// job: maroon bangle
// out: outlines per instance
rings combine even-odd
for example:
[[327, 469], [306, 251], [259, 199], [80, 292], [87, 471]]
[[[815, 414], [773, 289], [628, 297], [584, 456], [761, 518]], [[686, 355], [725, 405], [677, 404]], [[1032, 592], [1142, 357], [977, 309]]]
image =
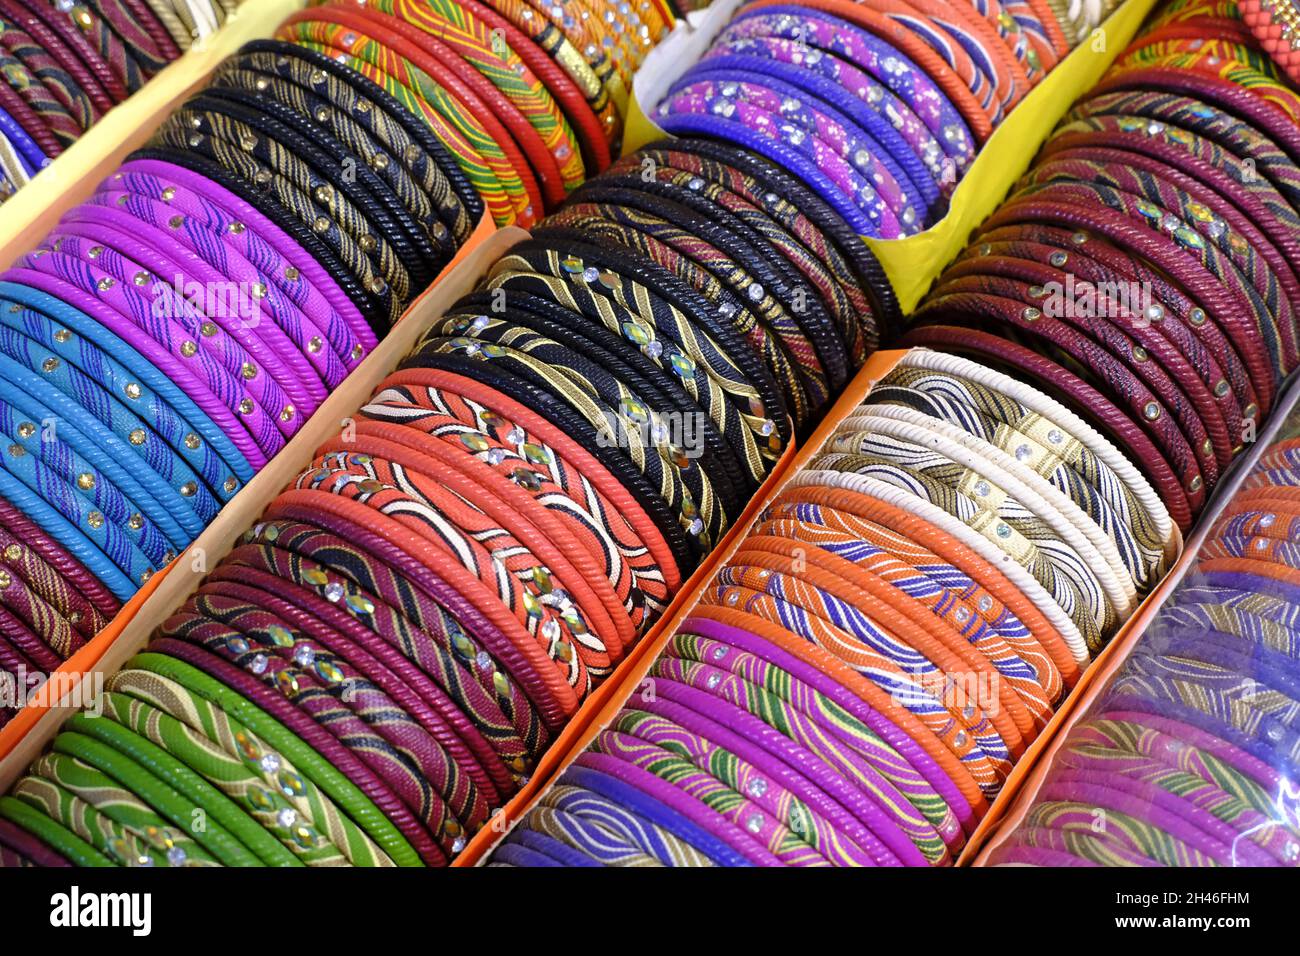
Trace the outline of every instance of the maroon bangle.
[[1136, 90], [1145, 91], [1166, 91], [1179, 96], [1199, 100], [1252, 125], [1270, 138], [1287, 152], [1293, 163], [1300, 164], [1300, 128], [1283, 112], [1263, 101], [1250, 90], [1231, 81], [1195, 71], [1154, 66], [1137, 70], [1112, 71], [1089, 93], [1090, 98], [1118, 91]]
[[55, 10], [54, 5], [36, 0], [11, 0], [15, 5], [22, 8], [30, 19], [38, 21], [54, 35], [71, 54], [73, 59], [86, 68], [94, 77], [97, 85], [102, 88], [110, 99], [110, 106], [128, 99], [129, 93], [121, 80], [95, 48], [74, 25], [71, 19]]
[[32, 107], [6, 82], [0, 82], [0, 107], [14, 119], [38, 146], [47, 157], [52, 159], [61, 154], [64, 148], [62, 144]]
[[[1048, 313], [1080, 331], [1126, 366], [1164, 400], [1203, 459], [1213, 454], [1218, 468], [1226, 468], [1232, 459], [1233, 442], [1242, 434], [1239, 416], [1230, 430], [1214, 396], [1187, 360], [1154, 327], [1144, 324], [1120, 301], [1100, 310], [1061, 310], [1062, 316]], [[1044, 308], [1050, 296], [1048, 288], [1069, 289], [1073, 283], [1066, 273], [1050, 266], [1014, 258], [991, 255], [962, 259], [937, 281], [936, 293], [970, 292], [1014, 298], [1029, 306]]]
[[148, 651], [167, 655], [186, 662], [224, 684], [276, 719], [316, 751], [368, 797], [403, 835], [426, 863], [433, 866], [446, 866], [447, 858], [422, 825], [381, 779], [333, 736], [287, 700], [238, 667], [194, 644], [171, 638], [155, 638], [148, 646]]
[[[1283, 369], [1294, 369], [1300, 359], [1297, 350], [1294, 312], [1290, 299], [1300, 302], [1300, 285], [1291, 269], [1252, 222], [1228, 202], [1179, 172], [1138, 156], [1129, 161], [1125, 154], [1102, 161], [1075, 154], [1058, 154], [1039, 164], [1025, 181], [1032, 183], [1045, 182], [1053, 175], [1096, 181], [1157, 205], [1193, 227], [1195, 222], [1213, 223], [1219, 227], [1217, 233], [1203, 226], [1200, 230], [1240, 272], [1251, 283], [1271, 315], [1280, 345]], [[1267, 253], [1282, 267], [1277, 270]]]
[[[305, 502], [301, 495], [282, 495], [268, 510], [266, 519], [284, 518], [324, 529], [366, 551], [409, 583], [415, 585], [427, 600], [444, 609], [503, 665], [513, 694], [521, 688], [528, 701], [527, 710], [538, 714], [545, 729], [561, 725], [565, 718], [550, 705], [552, 696], [528, 656], [521, 652], [509, 634], [450, 582], [421, 561], [419, 550], [406, 547], [410, 543], [398, 537], [389, 537], [383, 520], [363, 528], [338, 515], [327, 514]], [[538, 731], [542, 745], [549, 739], [549, 733]], [[390, 600], [381, 590], [380, 596]]]
[[[483, 772], [477, 781], [486, 793], [495, 795], [498, 799], [515, 791], [518, 783], [499, 755], [451, 695], [459, 691], [454, 684], [450, 690], [421, 664], [421, 659], [407, 650], [411, 642], [433, 642], [434, 637], [411, 627], [399, 632], [389, 623], [400, 614], [389, 607], [387, 615], [374, 614], [368, 626], [314, 593], [305, 586], [248, 565], [219, 567], [203, 586], [204, 592], [238, 599], [265, 608], [306, 633], [330, 633], [378, 660], [381, 666], [394, 673], [437, 713], [433, 726], [441, 724], [454, 730], [457, 740], [448, 739], [443, 745], [458, 755], [467, 748]], [[493, 738], [510, 733], [507, 720], [497, 709]], [[520, 740], [513, 749], [510, 758], [519, 770], [524, 747]]]
[[1016, 376], [1029, 380], [1105, 432], [1153, 484], [1180, 530], [1189, 530], [1193, 515], [1204, 503], [1204, 492], [1188, 497], [1173, 468], [1158, 447], [1126, 413], [1081, 378], [1031, 349], [982, 331], [946, 325], [928, 325], [911, 328], [901, 339], [899, 345], [905, 347], [923, 347], [971, 355], [996, 367], [1008, 368]]
[[[397, 774], [410, 801], [437, 836], [458, 837], [462, 823], [474, 829], [487, 819], [488, 807], [482, 793], [421, 719], [429, 714], [418, 704], [418, 698], [389, 672], [363, 669], [324, 640], [325, 631], [317, 624], [311, 632], [295, 636], [282, 620], [264, 607], [200, 590], [164, 625], [160, 633], [202, 643], [213, 652], [246, 668], [267, 665], [257, 675], [330, 729], [364, 757], [377, 757], [378, 768], [399, 767]], [[348, 727], [386, 742], [391, 749], [387, 754], [370, 751]], [[288, 636], [292, 644], [280, 647], [272, 635]], [[318, 660], [330, 665], [320, 670], [314, 665]], [[401, 689], [402, 698], [393, 697], [391, 691]]]
[[[443, 617], [440, 609], [426, 615], [410, 598], [403, 607], [411, 612], [407, 615], [380, 599], [381, 585], [369, 588], [357, 582], [357, 569], [324, 563], [342, 551], [354, 557], [357, 550], [328, 533], [302, 524], [278, 521], [262, 530], [276, 529], [277, 549], [262, 541], [257, 547], [241, 547], [209, 577], [209, 584], [272, 593], [367, 647], [378, 646], [372, 635], [379, 636], [457, 700], [442, 716], [454, 725], [461, 727], [467, 706], [494, 740], [490, 749], [475, 729], [465, 724], [463, 735], [501, 790], [510, 792], [519, 781], [513, 776], [527, 772], [533, 755], [543, 749], [540, 724], [527, 705], [511, 697], [509, 681], [494, 681], [494, 663], [453, 619]], [[364, 623], [344, 610], [346, 591], [376, 607]], [[359, 559], [381, 577], [393, 574], [389, 569], [375, 567], [368, 556]], [[343, 605], [329, 600], [337, 596]]]
[[70, 863], [59, 854], [34, 836], [8, 820], [0, 819], [0, 844], [21, 855], [34, 865], [42, 867], [71, 867]]
[[[258, 608], [275, 621], [305, 635], [359, 672], [363, 678], [375, 684], [423, 727], [468, 775], [480, 791], [493, 803], [499, 803], [502, 797], [496, 781], [489, 777], [481, 761], [465, 744], [464, 737], [477, 732], [429, 678], [385, 641], [375, 639], [377, 633], [366, 627], [334, 627], [321, 617], [266, 591], [243, 586], [209, 581], [202, 586], [196, 597]], [[360, 624], [353, 618], [342, 615], [336, 621]], [[202, 613], [210, 613], [204, 604], [195, 604]], [[502, 765], [501, 778], [509, 782], [509, 776]], [[491, 752], [484, 741], [484, 751]]]
[[1243, 326], [1248, 340], [1254, 343], [1262, 356], [1272, 385], [1284, 377], [1286, 366], [1275, 321], [1265, 302], [1233, 263], [1178, 217], [1157, 205], [1125, 191], [1093, 182], [1065, 182], [1055, 181], [1036, 186], [1026, 186], [1009, 201], [1013, 204], [1021, 200], [1045, 200], [1083, 206], [1136, 223], [1178, 250], [1193, 267], [1197, 266], [1210, 275], [1218, 290], [1236, 305], [1235, 314], [1245, 318]]
[[1258, 396], [1262, 415], [1271, 409], [1275, 391], [1273, 372], [1259, 333], [1222, 285], [1190, 256], [1160, 233], [1134, 222], [1124, 215], [1098, 205], [1095, 200], [1091, 206], [1054, 201], [1048, 196], [1033, 196], [1011, 201], [987, 220], [981, 231], [1024, 222], [1036, 222], [1095, 232], [1144, 258], [1179, 282], [1198, 306], [1227, 333], [1243, 358]]
[[42, 531], [18, 509], [5, 500], [0, 499], [0, 525], [9, 531], [75, 587], [78, 592], [107, 620], [111, 620], [121, 607], [120, 602], [77, 560]]
[[62, 660], [67, 660], [86, 643], [85, 637], [77, 632], [62, 613], [43, 599], [37, 591], [21, 576], [4, 571], [0, 583], [0, 605], [16, 617], [21, 625], [26, 627], [47, 647]]
[[1072, 270], [1087, 276], [1090, 281], [1118, 280], [1132, 283], [1135, 288], [1152, 289], [1152, 299], [1143, 317], [1158, 327], [1188, 355], [1194, 367], [1207, 369], [1207, 379], [1214, 376], [1211, 387], [1216, 394], [1223, 389], [1221, 382], [1225, 377], [1229, 385], [1226, 400], [1235, 402], [1236, 418], [1246, 419], [1248, 410], [1258, 410], [1257, 397], [1240, 357], [1222, 331], [1164, 275], [1104, 239], [1092, 237], [1078, 243], [1070, 231], [1048, 226], [1023, 225], [998, 228], [985, 234], [978, 245], [970, 247], [965, 254], [1011, 255], [1050, 263], [1063, 261], [1073, 264]]
[[[1161, 168], [1171, 182], [1185, 184], [1188, 193], [1193, 180], [1234, 206], [1267, 236], [1271, 263], [1285, 282], [1287, 274], [1297, 277], [1292, 262], [1300, 262], [1300, 219], [1281, 194], [1266, 178], [1253, 173], [1234, 156], [1215, 144], [1192, 134], [1191, 141], [1164, 139], [1122, 129], [1113, 117], [1103, 117], [1091, 121], [1104, 123], [1105, 129], [1082, 132], [1059, 133], [1048, 141], [1039, 157], [1044, 160], [1060, 153], [1081, 152], [1089, 158], [1123, 163], [1141, 168]], [[1217, 158], [1217, 163], [1203, 156], [1202, 152]], [[1277, 258], [1286, 269], [1280, 268]]]

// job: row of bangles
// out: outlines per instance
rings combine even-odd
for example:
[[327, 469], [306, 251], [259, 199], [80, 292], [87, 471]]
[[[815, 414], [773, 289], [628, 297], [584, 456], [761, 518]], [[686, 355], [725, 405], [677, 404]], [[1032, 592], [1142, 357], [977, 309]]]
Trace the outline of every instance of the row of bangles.
[[[294, 435], [485, 223], [530, 230], [420, 341], [194, 591], [0, 799], [0, 862], [9, 865], [443, 865], [455, 861], [523, 787], [595, 690], [614, 680], [626, 701], [508, 826], [487, 865], [952, 865], [1079, 679], [1162, 579], [1269, 417], [1286, 412], [1283, 381], [1300, 360], [1300, 115], [1284, 4], [1181, 0], [1160, 6], [1098, 84], [1072, 106], [1014, 189], [908, 315], [866, 239], [905, 240], [938, 224], [996, 128], [1115, 11], [1103, 0], [746, 2], [646, 115], [665, 136], [622, 156], [637, 70], [689, 11], [663, 0], [368, 0], [308, 6], [231, 58], [0, 283], [0, 671], [54, 673], [187, 546]], [[994, 863], [1295, 862], [1295, 821], [1258, 801], [1291, 773], [1294, 655], [1286, 637], [1286, 534], [1252, 510], [1253, 530], [1218, 534], [1222, 581], [1260, 620], [1134, 654], [1118, 701]], [[907, 350], [753, 517], [749, 503], [880, 348]], [[1257, 509], [1284, 516], [1288, 472], [1280, 450]], [[686, 582], [739, 524], [745, 533], [701, 591]], [[1246, 673], [1269, 690], [1249, 706], [1213, 693]], [[691, 610], [668, 632], [654, 626], [683, 599]], [[1098, 806], [1114, 826], [1092, 832]]]

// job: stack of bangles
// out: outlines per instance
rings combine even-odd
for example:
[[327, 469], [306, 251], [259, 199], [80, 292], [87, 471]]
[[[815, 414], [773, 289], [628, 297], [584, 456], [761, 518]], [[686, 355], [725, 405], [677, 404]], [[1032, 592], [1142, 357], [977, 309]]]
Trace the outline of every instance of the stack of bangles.
[[1023, 754], [1076, 682], [1094, 650], [1120, 625], [1178, 547], [1178, 530], [1133, 461], [1075, 414], [1040, 391], [964, 358], [920, 349], [909, 352], [766, 507], [620, 711], [542, 796], [489, 859], [492, 864], [555, 865], [580, 857], [590, 865], [951, 865]]
[[[594, 180], [493, 267], [482, 286], [439, 318], [339, 437], [318, 449], [315, 459], [137, 656], [107, 682], [104, 719], [74, 718], [0, 806], [0, 817], [65, 861], [104, 865], [281, 864], [440, 865], [451, 861], [525, 781], [559, 731], [661, 615], [693, 569], [724, 535], [797, 434], [808, 430], [899, 317], [889, 286], [866, 247], [820, 198], [765, 159], [724, 144], [684, 140], [652, 145]], [[205, 809], [208, 831], [190, 834], [184, 823], [195, 806]]]
[[760, 0], [747, 4], [698, 62], [673, 85], [653, 115], [669, 134], [705, 136], [761, 153], [791, 171], [825, 198], [860, 235], [890, 239], [919, 234], [944, 216], [948, 201], [979, 148], [1009, 113], [1116, 5], [1098, 0], [995, 0], [953, 3], [936, 0], [823, 0], [795, 5], [778, 0]]
[[1252, 444], [1283, 380], [1300, 362], [1300, 172], [1300, 98], [1242, 23], [1232, 2], [1194, 3], [1182, 0], [1161, 11], [1093, 90], [1073, 107], [1006, 203], [987, 220], [912, 316], [900, 344], [947, 349], [991, 363], [1080, 406], [1142, 469], [1180, 527], [1186, 532], [1231, 463]]
[[[69, 211], [43, 242], [0, 276], [0, 664], [0, 672], [26, 687], [25, 676], [50, 673], [94, 636], [138, 589], [172, 561], [288, 441], [444, 269], [483, 219], [530, 224], [606, 165], [618, 148], [625, 99], [610, 96], [674, 19], [661, 2], [584, 4], [583, 30], [618, 42], [594, 44], [585, 57], [562, 56], [579, 38], [511, 3], [369, 1], [303, 10], [282, 26], [279, 39], [250, 42], [221, 66], [90, 199]], [[690, 373], [694, 358], [665, 354], [708, 398], [738, 444], [767, 466], [754, 449], [790, 438], [782, 401], [754, 359], [735, 370], [726, 354], [708, 352], [726, 385]], [[827, 277], [842, 261], [799, 248], [809, 270], [829, 284], [842, 322], [870, 324], [870, 309], [855, 272]], [[775, 291], [804, 295], [810, 284], [785, 263], [760, 273]], [[736, 310], [752, 326], [754, 308], [775, 309], [773, 293]], [[710, 493], [688, 481], [671, 501], [689, 509], [689, 492]], [[851, 370], [837, 352], [837, 388]], [[619, 318], [610, 334], [620, 338], [634, 323]], [[714, 344], [691, 339], [685, 348], [710, 350]], [[858, 338], [858, 361], [874, 343]], [[721, 397], [728, 386], [749, 405]], [[827, 315], [813, 295], [814, 322]], [[680, 310], [658, 316], [684, 323]], [[862, 280], [888, 285], [875, 271]], [[773, 435], [759, 434], [771, 416]]]
[[1, 0], [0, 13], [0, 203], [9, 198], [107, 113], [142, 87], [151, 78], [195, 43], [214, 33], [236, 9], [236, 0]]
[[[1267, 449], [1215, 522], [1193, 565], [1083, 718], [1069, 730], [1021, 822], [991, 852], [989, 865], [1088, 866], [1294, 866], [1300, 864], [1300, 819], [1295, 781], [1300, 770], [1300, 648], [1296, 636], [1300, 623], [1300, 442], [1291, 437]], [[1294, 434], [1293, 416], [1282, 432]]]

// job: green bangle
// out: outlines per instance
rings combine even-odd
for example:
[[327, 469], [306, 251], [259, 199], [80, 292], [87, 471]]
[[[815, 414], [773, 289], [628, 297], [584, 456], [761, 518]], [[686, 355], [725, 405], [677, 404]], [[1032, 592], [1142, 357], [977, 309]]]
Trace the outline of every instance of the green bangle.
[[200, 864], [234, 866], [257, 866], [257, 858], [249, 852], [219, 823], [194, 812], [199, 809], [128, 757], [90, 737], [65, 731], [55, 738], [52, 750], [78, 759], [70, 764], [47, 755], [41, 759], [56, 771], [52, 778], [62, 787], [94, 805], [96, 810], [138, 834], [161, 853], [161, 865], [184, 866], [191, 860]]
[[92, 737], [122, 753], [174, 789], [228, 831], [264, 865], [298, 865], [299, 861], [254, 819], [199, 774], [169, 753], [120, 723], [105, 708], [105, 715], [97, 720], [84, 713], [76, 715], [64, 724], [64, 729]]
[[151, 672], [171, 680], [201, 697], [249, 729], [282, 755], [291, 760], [298, 769], [327, 795], [386, 852], [393, 862], [400, 866], [422, 866], [423, 862], [407, 840], [370, 799], [349, 780], [283, 724], [232, 690], [191, 665], [166, 655], [145, 652], [132, 658], [127, 667]]
[[217, 861], [191, 838], [178, 832], [126, 787], [102, 771], [69, 753], [45, 753], [34, 762], [13, 794], [24, 799], [36, 799], [49, 815], [127, 866], [184, 866], [192, 861], [201, 866], [217, 866]]
[[309, 854], [308, 864], [351, 863], [364, 866], [391, 865], [391, 859], [308, 779], [285, 755], [272, 749], [225, 712], [178, 683], [147, 670], [123, 671], [110, 686], [125, 693], [126, 706], [118, 720], [150, 735], [150, 717], [137, 711], [144, 706], [175, 721], [172, 735], [159, 741], [164, 746], [180, 745], [177, 753], [194, 759], [203, 754], [198, 766], [222, 780], [234, 779], [235, 795], [273, 835], [298, 855]]
[[123, 694], [105, 692], [103, 699], [105, 720], [83, 720], [80, 726], [66, 726], [108, 740], [187, 794], [231, 831], [268, 866], [329, 865], [345, 862], [335, 845], [326, 841], [304, 848], [280, 822], [280, 811], [293, 808], [276, 788], [284, 787], [293, 795], [301, 778], [290, 769], [280, 765], [278, 782], [260, 768], [256, 771], [242, 763], [237, 753], [230, 753], [175, 718], [150, 705]]
[[116, 863], [101, 853], [91, 845], [43, 813], [24, 802], [13, 797], [0, 797], [0, 816], [21, 827], [60, 854], [70, 863], [79, 867], [117, 867]]
[[156, 850], [128, 829], [101, 813], [92, 805], [68, 791], [54, 780], [46, 777], [28, 775], [20, 780], [13, 790], [13, 794], [92, 845], [97, 850], [124, 867], [153, 866], [167, 861]]
[[[361, 865], [383, 865], [387, 856], [282, 755], [268, 749], [247, 730], [222, 711], [175, 682], [148, 671], [122, 671], [111, 684], [117, 692], [105, 694], [106, 712], [120, 723], [128, 725], [181, 756], [232, 792], [259, 822], [261, 827], [309, 864], [351, 863], [345, 848], [359, 847]], [[165, 719], [170, 722], [159, 731], [154, 722]], [[322, 819], [329, 825], [324, 834], [316, 823]]]

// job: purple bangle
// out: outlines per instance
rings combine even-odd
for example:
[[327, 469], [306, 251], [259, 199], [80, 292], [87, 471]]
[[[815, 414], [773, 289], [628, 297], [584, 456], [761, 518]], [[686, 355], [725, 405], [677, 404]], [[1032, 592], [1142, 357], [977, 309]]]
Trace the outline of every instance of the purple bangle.
[[[118, 232], [84, 224], [67, 230], [59, 229], [46, 238], [52, 244], [28, 255], [20, 262], [34, 270], [57, 276], [89, 293], [151, 335], [156, 340], [208, 374], [210, 382], [227, 385], [226, 394], [235, 394], [231, 410], [241, 410], [244, 398], [253, 401], [254, 414], [244, 416], [250, 430], [265, 425], [257, 411], [275, 407], [286, 399], [277, 382], [253, 363], [250, 355], [217, 324], [211, 323], [188, 301], [175, 293], [172, 286], [161, 283], [167, 290], [166, 299], [150, 300], [144, 286], [135, 285], [135, 277], [143, 275], [146, 281], [156, 279], [159, 274], [138, 263], [133, 256], [148, 253]], [[273, 442], [271, 448], [282, 447], [284, 441]], [[256, 375], [250, 379], [245, 370], [253, 370]], [[120, 251], [125, 246], [132, 259]], [[155, 259], [148, 266], [161, 265]]]
[[665, 804], [674, 811], [721, 840], [755, 866], [781, 866], [780, 861], [765, 847], [743, 830], [724, 818], [716, 812], [671, 784], [628, 762], [604, 753], [586, 751], [575, 760], [576, 765], [607, 774]]
[[[181, 305], [182, 316], [169, 315], [172, 310], [156, 310], [139, 296], [128, 296], [117, 281], [107, 292], [98, 288], [98, 280], [81, 260], [44, 249], [29, 254], [20, 261], [20, 268], [6, 273], [5, 277], [35, 285], [36, 281], [18, 277], [23, 271], [62, 284], [62, 291], [48, 285], [39, 287], [92, 316], [141, 351], [143, 339], [147, 338], [164, 348], [173, 361], [185, 367], [190, 377], [201, 381], [219, 397], [230, 414], [238, 415], [241, 424], [267, 460], [283, 447], [284, 439], [261, 405], [250, 397], [237, 373], [218, 360], [221, 350], [200, 348], [199, 341], [207, 341], [199, 332], [200, 323], [188, 302]], [[116, 326], [105, 320], [110, 313], [116, 317]], [[69, 299], [69, 292], [74, 292], [83, 298]], [[137, 337], [127, 335], [128, 328], [136, 333]], [[92, 311], [90, 302], [94, 303], [99, 311]]]
[[[865, 788], [854, 786], [851, 777], [843, 777], [832, 759], [787, 736], [790, 731], [779, 731], [743, 708], [737, 694], [753, 693], [743, 690], [736, 692], [734, 687], [745, 678], [700, 661], [664, 655], [657, 661], [653, 672], [656, 688], [672, 685], [663, 695], [672, 700], [702, 693], [731, 705], [727, 723], [750, 739], [757, 740], [769, 751], [780, 755], [807, 775], [829, 795], [853, 813], [855, 817], [890, 848], [894, 856], [910, 865], [931, 865], [904, 829], [904, 824], [913, 832], [920, 830], [920, 837], [942, 844], [942, 839], [934, 828], [921, 829], [915, 820], [899, 822]], [[873, 785], [886, 791], [893, 802], [907, 804], [906, 799], [854, 750], [852, 773], [872, 778]], [[807, 734], [826, 734], [827, 729], [818, 724], [816, 730], [808, 729]]]
[[956, 186], [956, 175], [946, 176], [944, 159], [949, 158], [937, 139], [916, 113], [891, 90], [847, 61], [830, 54], [823, 54], [789, 40], [775, 37], [757, 37], [714, 43], [701, 62], [700, 68], [719, 57], [729, 61], [735, 58], [751, 61], [769, 60], [791, 71], [806, 71], [826, 82], [833, 83], [851, 97], [875, 113], [892, 128], [922, 163], [941, 192], [949, 195]]
[[1022, 845], [1014, 843], [1014, 833], [1009, 840], [999, 845], [990, 857], [989, 866], [1022, 865], [1040, 867], [1100, 867], [1101, 864], [1074, 856], [1068, 853], [1031, 845]]
[[720, 866], [733, 867], [745, 867], [751, 865], [747, 859], [715, 836], [640, 789], [605, 773], [575, 763], [564, 770], [557, 783], [578, 787], [614, 805], [624, 813], [668, 832], [691, 846]]
[[[556, 861], [562, 866], [581, 867], [600, 867], [604, 865], [592, 856], [544, 833], [534, 830], [520, 827], [512, 832], [505, 845], [515, 845], [522, 846], [543, 854]], [[589, 827], [578, 820], [566, 830], [576, 842], [581, 840], [580, 834]], [[552, 810], [561, 818], [573, 819], [570, 815]], [[601, 837], [608, 839], [608, 830]]]
[[1145, 714], [1190, 725], [1208, 735], [1217, 738], [1245, 752], [1261, 762], [1271, 766], [1284, 767], [1292, 760], [1292, 755], [1283, 748], [1249, 735], [1212, 714], [1166, 697], [1152, 698], [1148, 687], [1131, 687], [1117, 681], [1115, 685], [1107, 688], [1103, 698], [1103, 705], [1107, 712], [1121, 711]]
[[[293, 284], [310, 297], [310, 301], [296, 301], [285, 291], [290, 282], [282, 272], [267, 273], [254, 266], [233, 243], [220, 240], [225, 235], [206, 226], [197, 216], [181, 216], [177, 229], [170, 226], [176, 215], [175, 207], [151, 198], [120, 191], [99, 191], [87, 203], [110, 208], [122, 208], [134, 218], [160, 228], [167, 224], [173, 238], [243, 288], [265, 287], [264, 304], [276, 322], [289, 336], [294, 345], [312, 364], [317, 374], [329, 389], [336, 387], [357, 363], [350, 357], [355, 341], [346, 325], [310, 285], [299, 280]], [[319, 327], [312, 315], [321, 315], [329, 332]]]
[[[1193, 802], [1157, 785], [1116, 772], [1104, 761], [1098, 761], [1079, 754], [1070, 755], [1067, 763], [1063, 752], [1051, 769], [1048, 780], [1068, 788], [1074, 785], [1098, 785], [1120, 791], [1135, 800], [1182, 820], [1185, 826], [1200, 832], [1223, 847], [1224, 858], [1215, 857], [1223, 865], [1271, 866], [1279, 861], [1235, 828]], [[1144, 811], [1142, 818], [1149, 819]]]
[[1214, 735], [1192, 725], [1151, 713], [1116, 709], [1107, 706], [1099, 714], [1089, 715], [1089, 721], [1104, 720], [1131, 723], [1161, 734], [1172, 761], [1187, 746], [1204, 752], [1228, 764], [1260, 785], [1264, 790], [1280, 796], [1289, 781], [1276, 768]]
[[[228, 232], [232, 223], [241, 224], [268, 243], [292, 266], [326, 297], [330, 304], [346, 321], [359, 341], [370, 351], [377, 342], [374, 333], [353, 302], [324, 269], [291, 238], [247, 203], [221, 186], [187, 169], [160, 160], [137, 159], [126, 162], [120, 169], [119, 175], [127, 176], [136, 173], [154, 177], [169, 185], [173, 184], [193, 195], [204, 205], [208, 222], [214, 222]], [[114, 177], [104, 185], [113, 189]]]
[[[812, 807], [834, 827], [870, 854], [875, 865], [904, 865], [904, 855], [908, 865], [924, 866], [928, 862], [882, 812], [844, 784], [828, 765], [748, 713], [722, 699], [675, 680], [656, 680], [658, 700], [646, 702], [633, 698], [636, 707], [683, 723], [688, 729], [707, 738], [756, 767], [768, 769], [788, 790], [808, 792]], [[665, 701], [675, 706], [680, 713], [655, 708]], [[686, 722], [691, 712], [703, 719], [694, 726]]]
[[[83, 227], [106, 230], [119, 252], [155, 269], [154, 278], [196, 279], [210, 289], [217, 290], [230, 287], [232, 277], [212, 268], [208, 263], [160, 230], [120, 210], [100, 205], [83, 204], [72, 211], [58, 227], [59, 231], [76, 231]], [[215, 308], [200, 310], [203, 316], [213, 321], [245, 349], [275, 383], [301, 408], [309, 408], [323, 400], [327, 392], [304, 357], [273, 322], [261, 322], [259, 289], [240, 290], [238, 311], [242, 313], [247, 302], [252, 314], [227, 315], [227, 303], [214, 302]], [[133, 240], [122, 245], [118, 237]]]
[[507, 842], [500, 845], [494, 853], [492, 859], [492, 863], [520, 867], [534, 868], [549, 867], [561, 867], [567, 865], [556, 859], [516, 842]]
[[[307, 350], [291, 339], [282, 324], [302, 325], [296, 307], [287, 302], [255, 273], [251, 276], [237, 268], [241, 260], [227, 257], [217, 266], [183, 242], [176, 241], [182, 230], [164, 226], [138, 214], [106, 203], [84, 203], [66, 215], [59, 228], [71, 228], [74, 224], [94, 222], [136, 235], [179, 273], [213, 284], [212, 289], [236, 288], [238, 298], [256, 305], [256, 309], [248, 318], [219, 315], [214, 318], [238, 319], [233, 323], [240, 340], [256, 359], [270, 363], [267, 368], [294, 400], [306, 403], [305, 408], [320, 403], [329, 393], [307, 358]], [[263, 309], [272, 321], [261, 321]], [[216, 311], [225, 313], [226, 307], [221, 303]]]
[[2, 278], [43, 292], [78, 310], [116, 335], [139, 353], [185, 393], [195, 404], [233, 443], [256, 472], [265, 466], [268, 460], [250, 434], [231, 411], [206, 384], [190, 372], [177, 358], [134, 325], [93, 297], [57, 278], [25, 268], [12, 268]]
[[896, 238], [902, 234], [902, 226], [874, 187], [818, 135], [809, 132], [750, 102], [729, 99], [711, 82], [695, 82], [671, 94], [659, 108], [659, 115], [664, 118], [685, 115], [719, 117], [737, 122], [760, 137], [775, 140], [798, 152], [813, 163], [867, 218], [871, 225], [870, 235], [886, 238]]
[[670, 90], [701, 89], [728, 102], [737, 98], [764, 110], [775, 118], [795, 124], [806, 134], [824, 143], [859, 174], [865, 184], [876, 193], [883, 213], [887, 211], [897, 216], [901, 236], [918, 231], [927, 207], [917, 188], [876, 138], [818, 98], [777, 78], [733, 66], [726, 60], [714, 60], [689, 72], [686, 78]]
[[945, 94], [918, 65], [886, 41], [855, 25], [818, 11], [794, 6], [749, 9], [740, 13], [716, 42], [772, 36], [794, 41], [814, 52], [829, 53], [853, 64], [890, 89], [923, 120], [935, 138], [961, 171], [974, 160], [976, 143], [968, 126]]
[[[147, 172], [121, 172], [100, 186], [89, 202], [100, 205], [116, 204], [156, 224], [165, 221], [171, 230], [174, 217], [181, 219], [178, 235], [204, 234], [195, 242], [217, 257], [217, 248], [230, 249], [245, 259], [314, 321], [324, 321], [329, 340], [346, 346], [341, 354], [353, 365], [375, 344], [375, 336], [346, 295], [342, 294], [311, 255], [289, 238], [283, 247], [272, 243], [260, 231], [263, 227], [258, 221], [246, 222], [205, 196]], [[165, 220], [136, 209], [137, 199], [171, 212]], [[346, 311], [338, 311], [329, 293], [331, 288], [346, 300]], [[319, 272], [328, 286], [313, 280], [312, 272]], [[302, 262], [312, 263], [314, 270], [301, 269]], [[220, 237], [215, 246], [211, 237]], [[279, 228], [270, 223], [266, 228]]]
[[[1108, 810], [1124, 814], [1167, 837], [1171, 846], [1163, 840], [1158, 841], [1165, 852], [1175, 854], [1174, 859], [1160, 859], [1163, 864], [1174, 866], [1203, 866], [1213, 861], [1223, 865], [1230, 865], [1231, 854], [1224, 845], [1198, 830], [1187, 821], [1157, 805], [1099, 782], [1086, 782], [1075, 778], [1061, 779], [1070, 775], [1053, 773], [1035, 797], [1044, 801], [1077, 803], [1104, 811]], [[1123, 827], [1107, 827], [1101, 832], [1111, 837], [1118, 830], [1122, 835]], [[1141, 845], [1125, 841], [1133, 852], [1141, 852]]]
[[923, 778], [954, 812], [963, 830], [970, 835], [978, 824], [973, 809], [948, 776], [920, 746], [889, 720], [828, 676], [760, 638], [730, 626], [699, 617], [690, 617], [681, 625], [681, 629], [748, 652], [777, 666], [813, 687], [820, 693], [849, 712], [894, 749]]

